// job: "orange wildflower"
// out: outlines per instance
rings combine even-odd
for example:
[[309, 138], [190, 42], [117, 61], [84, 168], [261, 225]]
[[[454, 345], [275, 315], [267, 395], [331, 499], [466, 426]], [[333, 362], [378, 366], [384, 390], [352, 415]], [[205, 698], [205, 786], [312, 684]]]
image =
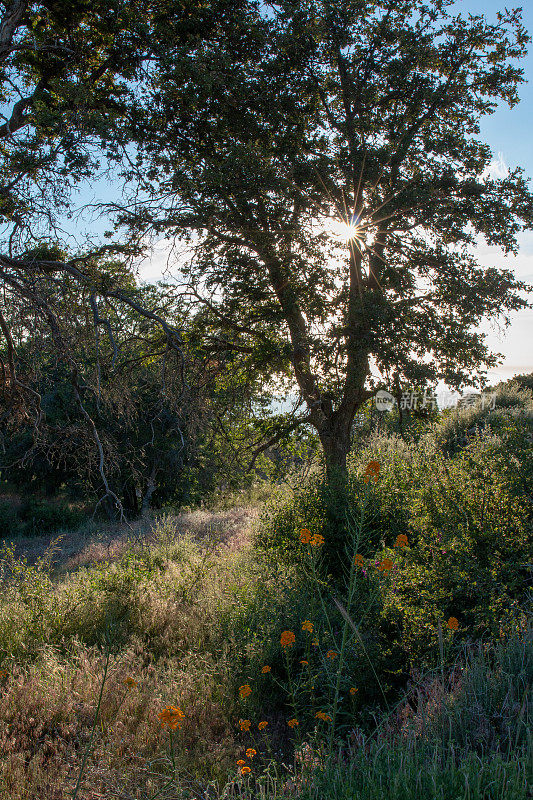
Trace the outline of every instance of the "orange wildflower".
[[304, 620], [302, 624], [302, 630], [312, 633], [314, 628], [314, 626], [312, 622], [308, 620]]
[[400, 534], [396, 537], [395, 546], [396, 547], [402, 548], [408, 546], [408, 538], [406, 534]]
[[162, 710], [158, 715], [162, 725], [167, 725], [171, 730], [175, 730], [177, 728], [181, 728], [181, 723], [185, 717], [180, 708], [169, 705]]
[[251, 773], [251, 768], [247, 766], [245, 766], [241, 768], [241, 774], [245, 775]]
[[301, 660], [300, 663], [301, 665], [305, 666], [309, 665], [309, 662], [306, 660]]
[[240, 727], [241, 731], [245, 731], [247, 732], [250, 730], [251, 722], [250, 720], [244, 719], [240, 719], [239, 722]]
[[354, 696], [359, 690], [355, 687], [351, 687], [349, 690], [350, 695]]
[[362, 567], [364, 564], [364, 559], [362, 555], [360, 554], [356, 554], [354, 558], [354, 564], [357, 566]]
[[312, 538], [310, 544], [313, 546], [321, 546], [324, 544], [325, 540], [323, 536], [319, 534], [315, 534]]
[[258, 728], [259, 730], [263, 730], [267, 727], [268, 723], [267, 721], [260, 721], [258, 724]]
[[257, 754], [257, 751], [253, 748], [247, 748], [246, 752], [246, 756], [251, 759]]
[[326, 722], [331, 721], [332, 717], [322, 711], [320, 711], [315, 714], [315, 717], [321, 719], [321, 720]]
[[459, 624], [459, 620], [455, 617], [452, 616], [448, 619], [447, 624], [447, 628], [450, 630], [454, 631], [458, 630]]
[[326, 654], [327, 658], [333, 659], [336, 658], [337, 654], [338, 653], [332, 650], [328, 650]]
[[280, 640], [281, 645], [284, 647], [292, 646], [292, 645], [296, 640], [295, 634], [291, 631], [286, 630], [282, 632]]
[[311, 533], [308, 529], [304, 528], [300, 531], [300, 535], [299, 537], [301, 542], [305, 544], [309, 544], [311, 541], [313, 537]]
[[246, 762], [242, 759], [240, 759], [236, 762], [239, 767], [240, 767], [244, 766]]
[[239, 691], [241, 699], [244, 699], [249, 696], [252, 692], [250, 685], [246, 684], [239, 687]]
[[372, 477], [377, 482], [379, 476], [380, 470], [380, 465], [378, 461], [373, 460], [369, 462], [365, 469], [364, 476], [364, 482], [367, 484]]
[[319, 642], [318, 639], [314, 639], [311, 643], [312, 646], [319, 646]]
[[294, 718], [289, 720], [288, 721], [287, 723], [290, 728], [294, 729], [295, 727], [299, 725], [298, 719]]
[[391, 559], [390, 558], [386, 558], [378, 565], [378, 569], [383, 572], [387, 572], [391, 571], [393, 567], [393, 563]]
[[123, 682], [128, 688], [130, 690], [137, 686], [139, 684], [131, 677], [127, 677]]
[[267, 665], [266, 665], [262, 667], [261, 672], [262, 674], [266, 674], [270, 672], [271, 671], [271, 667]]

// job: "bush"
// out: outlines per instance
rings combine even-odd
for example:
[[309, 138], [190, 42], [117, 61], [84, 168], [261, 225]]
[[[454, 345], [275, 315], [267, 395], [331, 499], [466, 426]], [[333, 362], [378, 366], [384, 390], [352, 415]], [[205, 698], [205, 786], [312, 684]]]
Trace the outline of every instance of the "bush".
[[[382, 582], [382, 637], [398, 655], [390, 664], [393, 673], [406, 669], [409, 662], [421, 658], [433, 659], [440, 629], [451, 615], [459, 620], [460, 630], [455, 639], [499, 634], [503, 629], [516, 630], [525, 620], [531, 588], [533, 509], [533, 452], [530, 441], [531, 419], [522, 399], [517, 406], [511, 404], [492, 415], [490, 426], [476, 431], [465, 445], [450, 453], [449, 417], [445, 417], [417, 440], [405, 441], [397, 436], [375, 436], [349, 460], [349, 484], [340, 500], [319, 475], [270, 502], [259, 520], [255, 542], [276, 558], [298, 560], [298, 534], [302, 527], [325, 536], [326, 568], [338, 582], [342, 577], [341, 565], [349, 522], [365, 517], [360, 553], [375, 564], [388, 557], [395, 563], [388, 580]], [[381, 464], [378, 482], [363, 483], [364, 466], [373, 459]], [[407, 536], [410, 546], [403, 550], [394, 547], [399, 534]], [[457, 413], [460, 422], [470, 419], [471, 409]]]
[[28, 498], [22, 502], [19, 511], [19, 517], [25, 525], [24, 535], [41, 535], [53, 532], [62, 528], [68, 529], [78, 527], [83, 522], [84, 514], [79, 509], [74, 509], [67, 503], [60, 500], [50, 501], [33, 498]]
[[438, 622], [457, 617], [463, 635], [476, 638], [499, 635], [502, 630], [518, 630], [526, 618], [531, 578], [532, 546], [532, 518], [530, 496], [533, 490], [533, 453], [517, 441], [513, 447], [509, 440], [485, 432], [452, 459], [437, 457], [432, 471], [413, 497], [410, 524], [411, 547], [402, 554], [385, 600], [384, 616], [394, 627], [411, 659], [421, 658], [427, 649], [437, 641]]
[[74, 508], [68, 503], [60, 499], [49, 500], [30, 497], [21, 502], [7, 501], [0, 502], [0, 539], [8, 539], [20, 536], [39, 536], [49, 534], [61, 529], [71, 529], [80, 526], [84, 520], [85, 516], [82, 510]]
[[18, 507], [12, 501], [4, 500], [0, 502], [0, 539], [7, 539], [11, 537], [17, 537], [23, 534], [25, 526], [18, 513]]

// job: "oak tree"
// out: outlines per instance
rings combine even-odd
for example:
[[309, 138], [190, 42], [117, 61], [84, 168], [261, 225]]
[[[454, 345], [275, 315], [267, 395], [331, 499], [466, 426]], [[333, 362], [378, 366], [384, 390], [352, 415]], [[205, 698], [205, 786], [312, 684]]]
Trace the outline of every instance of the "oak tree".
[[124, 172], [135, 191], [135, 204], [124, 208], [117, 221], [128, 228], [132, 242], [149, 236], [189, 242], [191, 256], [180, 264], [181, 292], [206, 308], [213, 324], [237, 337], [227, 347], [247, 348], [255, 365], [296, 383], [305, 411], [298, 418], [314, 427], [321, 441], [329, 474], [345, 472], [353, 416], [378, 386], [418, 385], [442, 380], [454, 388], [483, 376], [483, 368], [496, 362], [478, 325], [524, 306], [523, 286], [509, 270], [478, 264], [475, 247], [480, 238], [511, 253], [517, 250], [517, 234], [533, 222], [533, 199], [522, 169], [510, 170], [503, 178], [491, 172], [492, 151], [480, 138], [480, 120], [501, 104], [516, 105], [523, 76], [520, 64], [529, 42], [519, 11], [502, 11], [491, 22], [483, 15], [456, 15], [451, 0], [284, 0], [249, 8], [246, 16], [186, 52], [182, 43], [168, 44], [152, 63], [124, 129], [137, 142], [136, 159]]

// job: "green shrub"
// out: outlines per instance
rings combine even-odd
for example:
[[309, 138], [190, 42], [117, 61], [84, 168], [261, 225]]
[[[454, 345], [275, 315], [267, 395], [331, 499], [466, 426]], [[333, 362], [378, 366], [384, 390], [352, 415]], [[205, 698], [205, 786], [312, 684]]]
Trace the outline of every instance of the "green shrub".
[[[360, 552], [372, 565], [389, 556], [395, 565], [388, 579], [383, 582], [381, 634], [397, 657], [388, 659], [392, 673], [406, 669], [410, 661], [434, 654], [439, 630], [452, 615], [460, 621], [460, 632], [455, 638], [499, 635], [500, 629], [516, 630], [527, 616], [533, 547], [533, 508], [533, 451], [529, 437], [530, 417], [523, 404], [518, 408], [500, 408], [491, 427], [476, 431], [468, 442], [452, 454], [446, 452], [448, 418], [444, 418], [417, 440], [405, 441], [397, 436], [374, 436], [365, 447], [352, 455], [349, 465], [349, 482], [342, 498], [331, 491], [319, 474], [269, 503], [260, 518], [255, 539], [256, 544], [280, 559], [297, 561], [299, 531], [304, 527], [325, 537], [326, 568], [339, 583], [348, 527], [366, 511]], [[364, 484], [364, 468], [373, 459], [380, 463], [379, 480]], [[398, 534], [407, 535], [410, 546], [403, 551], [394, 547]], [[467, 419], [470, 410], [459, 413]]]
[[533, 530], [530, 496], [533, 490], [533, 453], [517, 441], [512, 448], [509, 439], [486, 433], [479, 436], [453, 459], [438, 457], [428, 478], [418, 489], [412, 500], [410, 527], [411, 547], [401, 554], [385, 599], [385, 618], [393, 624], [405, 650], [412, 659], [420, 658], [428, 648], [436, 643], [439, 620], [443, 623], [451, 616], [458, 618], [461, 632], [468, 637], [497, 636], [503, 630], [515, 630], [523, 624], [528, 614], [528, 586], [531, 574]]
[[18, 514], [20, 519], [24, 526], [24, 535], [41, 535], [53, 532], [62, 528], [69, 529], [77, 527], [83, 522], [84, 515], [80, 510], [74, 509], [66, 502], [59, 500], [50, 501], [36, 498], [28, 498], [21, 503]]
[[0, 539], [7, 539], [20, 536], [24, 533], [25, 526], [18, 513], [18, 507], [11, 500], [0, 501]]
[[37, 536], [49, 534], [61, 529], [71, 529], [79, 527], [85, 519], [85, 513], [80, 509], [74, 508], [67, 502], [59, 498], [52, 500], [30, 497], [19, 502], [8, 500], [0, 502], [0, 539], [8, 540], [21, 536]]

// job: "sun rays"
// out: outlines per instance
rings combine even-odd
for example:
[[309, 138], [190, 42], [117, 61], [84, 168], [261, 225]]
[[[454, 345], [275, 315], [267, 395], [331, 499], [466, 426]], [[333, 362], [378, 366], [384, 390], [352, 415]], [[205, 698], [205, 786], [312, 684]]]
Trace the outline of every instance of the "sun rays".
[[343, 243], [348, 243], [355, 240], [360, 247], [364, 246], [363, 235], [363, 228], [358, 224], [354, 224], [353, 220], [346, 220], [334, 217], [328, 219], [327, 228], [328, 233], [333, 237]]

